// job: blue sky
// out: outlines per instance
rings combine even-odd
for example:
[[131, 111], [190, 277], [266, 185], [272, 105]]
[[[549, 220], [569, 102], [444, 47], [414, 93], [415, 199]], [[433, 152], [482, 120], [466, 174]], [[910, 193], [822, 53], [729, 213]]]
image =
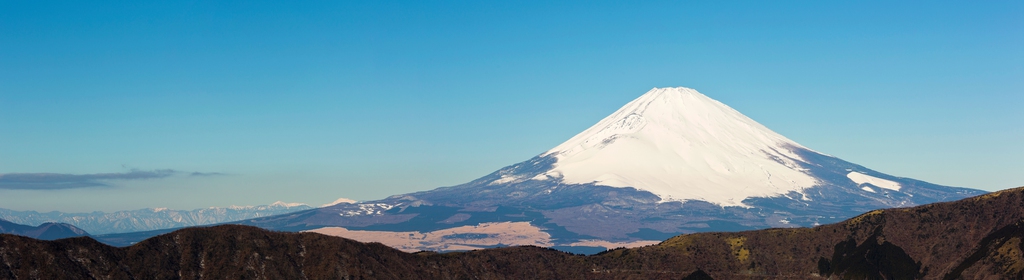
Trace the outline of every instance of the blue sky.
[[947, 185], [996, 190], [1024, 185], [1024, 11], [1020, 1], [951, 2], [817, 1], [777, 3], [708, 1], [694, 2], [442, 2], [331, 1], [312, 3], [176, 1], [114, 1], [103, 3], [31, 1], [0, 1], [0, 174], [19, 182], [58, 182], [54, 184], [8, 184], [0, 190], [0, 207], [22, 210], [103, 211], [157, 207], [185, 209], [213, 206], [268, 204], [277, 200], [322, 204], [343, 196], [363, 200], [463, 183], [552, 148], [653, 87], [684, 86], [697, 89], [806, 146], [883, 172]]

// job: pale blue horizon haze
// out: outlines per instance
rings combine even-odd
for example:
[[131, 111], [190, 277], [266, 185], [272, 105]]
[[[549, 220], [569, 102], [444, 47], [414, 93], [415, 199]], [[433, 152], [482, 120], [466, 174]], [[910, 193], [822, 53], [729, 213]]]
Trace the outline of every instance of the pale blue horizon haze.
[[216, 206], [268, 204], [278, 200], [319, 205], [343, 197], [366, 200], [460, 184], [537, 155], [565, 141], [653, 87], [692, 87], [807, 147], [886, 173], [941, 184], [994, 191], [1024, 185], [1024, 5], [1019, 1], [952, 2], [832, 1], [642, 2], [524, 2], [344, 1], [309, 2], [221, 1], [116, 1], [99, 3], [63, 1], [0, 1], [0, 175], [0, 208], [43, 211], [109, 211], [159, 207], [189, 209]]

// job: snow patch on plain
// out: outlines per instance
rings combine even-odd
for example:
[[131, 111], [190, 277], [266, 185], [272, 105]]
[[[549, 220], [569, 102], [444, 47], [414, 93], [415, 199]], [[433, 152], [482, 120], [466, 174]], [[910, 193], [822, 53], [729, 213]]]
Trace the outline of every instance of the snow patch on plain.
[[896, 191], [898, 191], [901, 189], [901, 185], [899, 183], [889, 180], [879, 178], [875, 177], [865, 174], [857, 172], [851, 172], [847, 174], [848, 178], [859, 185], [867, 183], [878, 187]]
[[735, 110], [692, 89], [681, 88], [655, 88], [626, 105], [588, 129], [541, 155], [554, 155], [557, 161], [545, 177], [560, 178], [566, 183], [583, 184], [591, 183], [615, 187], [632, 187], [653, 193], [665, 201], [701, 200], [724, 206], [745, 206], [742, 202], [745, 198], [777, 196], [815, 186], [819, 181], [799, 166], [804, 160], [791, 149], [808, 149], [752, 120]]
[[350, 209], [343, 212], [339, 213], [339, 216], [352, 216], [375, 215], [381, 215], [385, 212], [397, 206], [383, 203], [363, 203], [357, 205], [359, 209]]

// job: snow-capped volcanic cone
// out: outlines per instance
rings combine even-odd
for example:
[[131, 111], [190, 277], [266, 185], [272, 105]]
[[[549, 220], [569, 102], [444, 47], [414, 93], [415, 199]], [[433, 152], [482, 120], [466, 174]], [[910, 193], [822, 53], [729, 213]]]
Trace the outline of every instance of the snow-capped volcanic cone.
[[775, 227], [811, 226], [835, 222], [875, 209], [910, 206], [959, 199], [984, 193], [978, 190], [941, 186], [908, 178], [892, 176], [809, 149], [769, 129], [725, 105], [689, 88], [654, 88], [571, 139], [527, 161], [511, 165], [466, 184], [357, 203], [343, 203], [308, 211], [243, 222], [271, 229], [358, 233], [347, 237], [439, 235], [430, 242], [416, 239], [380, 240], [406, 249], [455, 248], [469, 249], [509, 243], [483, 230], [487, 228], [516, 228], [520, 232], [545, 233], [515, 237], [536, 243], [577, 248], [638, 246], [683, 233], [706, 231], [728, 231]]
[[551, 170], [534, 179], [560, 178], [563, 183], [604, 185], [618, 187], [631, 187], [650, 192], [665, 200], [701, 200], [724, 206], [740, 206], [744, 198], [776, 196], [813, 187], [818, 181], [799, 164], [807, 162], [792, 150], [806, 148], [778, 134], [731, 108], [692, 89], [686, 88], [655, 88], [620, 109], [583, 132], [540, 156], [553, 155], [556, 161]]

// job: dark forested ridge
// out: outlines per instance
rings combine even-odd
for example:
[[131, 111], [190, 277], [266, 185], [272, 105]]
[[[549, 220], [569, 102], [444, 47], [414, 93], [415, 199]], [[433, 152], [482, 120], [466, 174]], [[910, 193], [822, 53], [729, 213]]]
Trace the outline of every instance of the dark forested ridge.
[[657, 245], [632, 249], [618, 249], [591, 256], [575, 255], [538, 247], [515, 247], [453, 253], [404, 253], [377, 243], [368, 244], [312, 233], [283, 233], [236, 225], [183, 229], [122, 248], [107, 246], [87, 237], [43, 241], [15, 235], [0, 235], [0, 279], [383, 279], [780, 279], [982, 279], [1024, 279], [1024, 187], [952, 202], [913, 207], [873, 211], [840, 223], [812, 228], [774, 229], [729, 233], [703, 233], [678, 236]]

